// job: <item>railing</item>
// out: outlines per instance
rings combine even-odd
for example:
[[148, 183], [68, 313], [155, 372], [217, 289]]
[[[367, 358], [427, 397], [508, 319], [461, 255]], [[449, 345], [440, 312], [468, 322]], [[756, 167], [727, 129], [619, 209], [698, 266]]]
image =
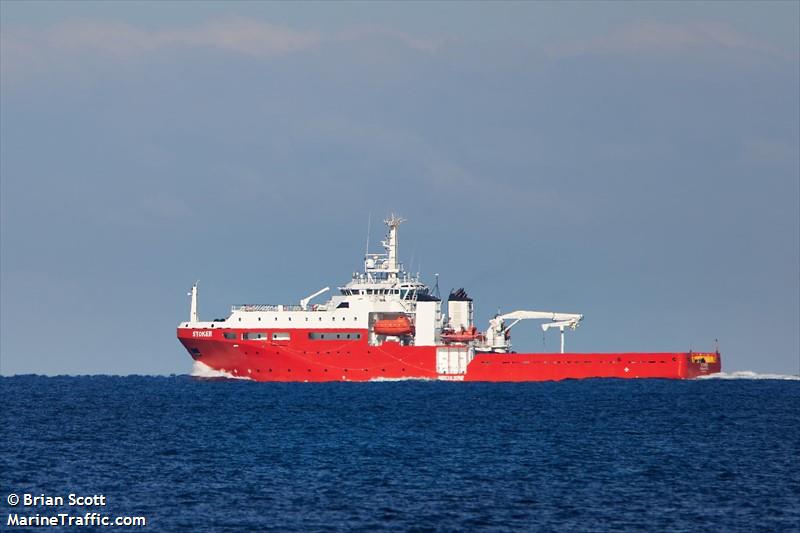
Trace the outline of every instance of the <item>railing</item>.
[[244, 304], [242, 305], [234, 305], [230, 308], [232, 312], [238, 311], [249, 312], [280, 311], [324, 311], [328, 309], [325, 305], [309, 305], [307, 309], [303, 309], [300, 305], [292, 304], [282, 305], [284, 304]]

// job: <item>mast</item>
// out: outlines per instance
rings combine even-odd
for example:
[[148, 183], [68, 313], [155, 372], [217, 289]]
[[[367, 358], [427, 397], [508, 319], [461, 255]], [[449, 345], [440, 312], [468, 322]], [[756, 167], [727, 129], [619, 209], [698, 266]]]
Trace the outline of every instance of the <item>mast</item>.
[[398, 226], [406, 220], [393, 214], [383, 222], [389, 227], [389, 232], [385, 239], [381, 243], [386, 253], [381, 254], [369, 253], [365, 254], [364, 269], [367, 279], [373, 279], [373, 273], [379, 279], [394, 281], [398, 280], [398, 274], [402, 271], [402, 266], [399, 260], [398, 245]]
[[388, 241], [383, 241], [382, 243], [386, 250], [388, 255], [387, 266], [387, 270], [389, 273], [390, 279], [396, 279], [399, 271], [398, 248], [398, 226], [406, 220], [393, 214], [383, 222], [389, 227]]
[[197, 301], [198, 285], [199, 281], [197, 281], [191, 286], [191, 291], [188, 295], [191, 297], [190, 310], [190, 319], [189, 321], [193, 323], [198, 321], [198, 310]]

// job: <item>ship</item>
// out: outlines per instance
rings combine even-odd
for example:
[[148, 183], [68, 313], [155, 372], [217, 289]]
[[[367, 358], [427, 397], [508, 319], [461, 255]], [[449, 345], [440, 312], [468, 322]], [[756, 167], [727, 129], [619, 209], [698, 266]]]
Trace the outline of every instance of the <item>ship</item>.
[[[322, 288], [292, 304], [245, 304], [232, 306], [229, 316], [208, 321], [198, 319], [198, 282], [191, 285], [189, 321], [178, 324], [177, 338], [197, 363], [229, 376], [260, 381], [295, 382], [419, 380], [514, 382], [601, 378], [638, 379], [642, 378], [689, 379], [721, 372], [720, 351], [695, 352], [572, 353], [565, 350], [565, 333], [576, 330], [583, 319], [583, 314], [532, 310], [518, 310], [493, 316], [484, 331], [474, 324], [474, 301], [463, 287], [451, 290], [444, 306], [438, 290], [438, 274], [433, 288], [421, 281], [420, 275], [407, 272], [398, 256], [398, 229], [405, 220], [392, 214], [384, 221], [388, 230], [381, 253], [365, 253], [362, 271], [355, 274], [323, 303], [311, 303], [331, 288]], [[521, 321], [538, 321], [542, 331], [554, 330], [560, 333], [560, 352], [518, 353], [512, 348], [511, 331]]]

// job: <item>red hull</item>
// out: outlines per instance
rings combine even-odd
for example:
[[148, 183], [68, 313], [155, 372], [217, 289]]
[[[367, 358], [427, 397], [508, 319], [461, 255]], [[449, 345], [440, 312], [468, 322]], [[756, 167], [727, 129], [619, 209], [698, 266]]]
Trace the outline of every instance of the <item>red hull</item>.
[[[315, 330], [291, 329], [291, 340], [242, 340], [243, 330], [178, 328], [178, 338], [194, 358], [213, 369], [260, 381], [365, 381], [385, 379], [437, 379], [465, 381], [550, 381], [568, 379], [607, 378], [648, 378], [689, 379], [721, 371], [721, 359], [718, 353], [600, 353], [476, 354], [464, 373], [442, 374], [437, 372], [437, 346], [409, 346], [387, 341], [378, 346], [368, 345], [366, 330], [338, 330], [342, 337], [350, 333], [353, 339], [317, 340], [310, 337]], [[233, 339], [225, 338], [223, 332], [228, 333]]]

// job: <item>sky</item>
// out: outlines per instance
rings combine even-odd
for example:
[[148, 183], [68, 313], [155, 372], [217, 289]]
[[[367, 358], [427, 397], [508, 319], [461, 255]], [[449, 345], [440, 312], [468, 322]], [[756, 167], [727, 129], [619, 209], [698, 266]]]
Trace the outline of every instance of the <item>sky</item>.
[[[294, 303], [321, 287], [342, 285], [360, 268], [370, 218], [373, 251], [378, 249], [379, 220], [394, 211], [407, 219], [400, 232], [400, 258], [429, 284], [439, 272], [442, 293], [463, 286], [474, 297], [479, 328], [496, 312], [528, 309], [584, 313], [584, 322], [566, 338], [569, 351], [701, 351], [721, 348], [724, 371], [800, 372], [800, 2], [472, 2], [335, 3], [199, 2], [2, 2], [0, 6], [0, 374], [179, 374], [189, 372], [191, 360], [175, 337], [175, 327], [189, 317], [188, 287], [200, 279], [200, 318], [226, 317], [232, 303]], [[558, 351], [558, 335], [521, 323], [512, 338], [516, 351]]]

